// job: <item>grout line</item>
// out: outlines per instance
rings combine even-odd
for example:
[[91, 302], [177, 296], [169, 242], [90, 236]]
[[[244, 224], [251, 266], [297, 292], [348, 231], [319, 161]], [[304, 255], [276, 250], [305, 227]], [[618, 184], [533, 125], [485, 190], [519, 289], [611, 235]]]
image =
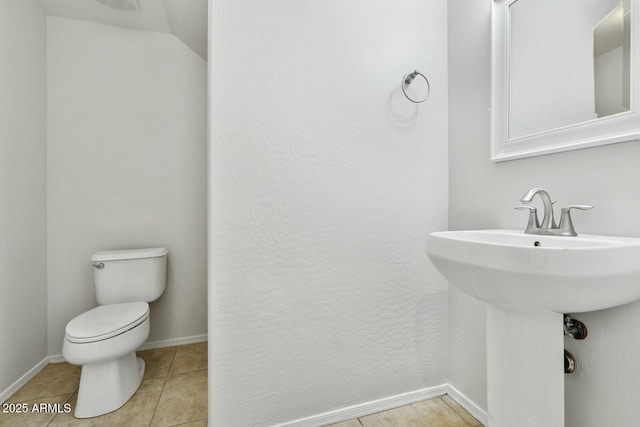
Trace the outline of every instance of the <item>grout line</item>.
[[75, 393], [77, 391], [77, 387], [73, 391], [56, 394], [43, 396], [39, 396], [32, 398], [26, 399], [22, 399], [18, 402], [11, 402], [11, 398], [6, 401], [6, 403], [17, 403], [30, 402], [37, 403], [37, 401], [42, 401], [40, 400], [45, 399], [54, 398], [71, 394], [71, 395]]
[[[458, 417], [462, 419], [465, 424], [470, 427], [479, 427], [477, 426], [482, 424], [476, 424], [472, 425], [468, 423], [466, 419], [460, 415], [456, 409], [452, 406], [448, 404], [446, 400], [442, 399], [442, 397], [439, 397], [441, 398], [437, 398], [440, 400], [455, 413]], [[476, 421], [479, 423], [478, 419]], [[476, 418], [472, 416], [474, 419]]]
[[357, 420], [360, 424], [362, 427], [365, 427], [363, 423], [360, 419], [359, 417]]
[[203, 418], [201, 419], [189, 421], [183, 423], [177, 424], [173, 424], [170, 426], [166, 426], [169, 427], [178, 427], [186, 425], [192, 423], [202, 421], [208, 421], [208, 418]]
[[170, 376], [172, 376], [172, 370], [176, 360], [178, 354], [179, 348], [179, 346], [177, 346], [172, 359], [171, 363], [167, 372], [167, 378]]
[[164, 380], [161, 392], [159, 395], [151, 417], [148, 424], [150, 427], [155, 417], [158, 406], [164, 392], [165, 387], [172, 367], [177, 353], [177, 349], [173, 354], [172, 359], [167, 372], [167, 376], [164, 377]]
[[158, 406], [164, 392], [168, 376], [164, 377], [164, 381], [162, 387], [162, 389], [159, 395], [151, 417], [150, 418], [148, 426], [150, 427], [155, 417]]
[[[75, 393], [76, 392], [72, 392], [69, 396], [63, 403], [63, 404], [70, 403], [72, 398]], [[51, 424], [56, 418], [56, 417], [60, 415], [60, 413], [56, 413], [46, 425], [45, 427], [51, 425]]]
[[204, 367], [202, 368], [194, 369], [186, 371], [177, 372], [170, 375], [167, 375], [167, 377], [170, 376], [177, 376], [190, 373], [202, 371], [208, 369], [208, 367]]
[[462, 420], [464, 424], [470, 427], [471, 427], [469, 423], [451, 406], [444, 400], [440, 397], [438, 398], [436, 398], [440, 401], [454, 413], [458, 418]]
[[[170, 369], [168, 375], [169, 376], [173, 376], [187, 373], [200, 371], [208, 369], [208, 359], [207, 362], [204, 367], [196, 368], [197, 369], [190, 368], [186, 370], [177, 372], [173, 372], [173, 363]], [[194, 343], [190, 344], [186, 344], [182, 346], [178, 346], [180, 347], [184, 347], [197, 345], [203, 343]], [[186, 354], [189, 354], [189, 351], [185, 351]], [[176, 355], [177, 357], [178, 350], [176, 350]]]

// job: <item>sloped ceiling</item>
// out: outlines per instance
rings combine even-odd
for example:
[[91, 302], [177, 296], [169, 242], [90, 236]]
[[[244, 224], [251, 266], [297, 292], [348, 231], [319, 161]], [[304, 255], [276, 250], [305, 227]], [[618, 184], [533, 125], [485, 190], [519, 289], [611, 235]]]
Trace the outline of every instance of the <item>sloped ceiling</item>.
[[138, 0], [141, 9], [135, 12], [114, 10], [95, 0], [39, 0], [48, 15], [88, 21], [134, 29], [161, 32], [173, 34], [177, 37], [204, 59], [207, 60], [207, 32], [208, 0]]

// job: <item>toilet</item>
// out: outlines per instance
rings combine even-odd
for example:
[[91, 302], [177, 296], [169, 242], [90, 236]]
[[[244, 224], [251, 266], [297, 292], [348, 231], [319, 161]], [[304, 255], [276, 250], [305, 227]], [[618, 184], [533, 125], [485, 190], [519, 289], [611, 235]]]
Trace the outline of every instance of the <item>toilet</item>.
[[98, 416], [118, 409], [127, 402], [141, 384], [145, 367], [144, 361], [136, 357], [135, 350], [148, 339], [149, 331], [149, 303], [159, 298], [166, 288], [166, 266], [168, 250], [161, 248], [104, 251], [95, 253], [91, 258], [98, 306], [77, 316], [66, 325], [63, 346], [63, 356], [69, 363], [82, 366], [77, 402], [74, 412], [75, 418], [86, 418]]

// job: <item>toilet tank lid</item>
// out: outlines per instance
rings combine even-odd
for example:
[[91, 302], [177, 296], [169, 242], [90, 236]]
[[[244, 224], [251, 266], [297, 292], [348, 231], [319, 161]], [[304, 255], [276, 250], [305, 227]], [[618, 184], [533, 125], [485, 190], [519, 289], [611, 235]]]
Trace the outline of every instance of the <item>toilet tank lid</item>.
[[158, 247], [154, 248], [139, 249], [119, 250], [111, 250], [98, 252], [92, 255], [91, 262], [95, 262], [119, 260], [149, 258], [164, 256], [168, 254], [168, 250], [163, 247]]

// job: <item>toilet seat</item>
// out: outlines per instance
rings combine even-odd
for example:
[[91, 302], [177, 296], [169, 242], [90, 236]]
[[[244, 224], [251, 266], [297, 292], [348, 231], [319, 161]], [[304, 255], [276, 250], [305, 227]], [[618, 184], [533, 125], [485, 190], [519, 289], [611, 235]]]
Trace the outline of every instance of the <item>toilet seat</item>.
[[129, 303], [102, 305], [79, 315], [70, 321], [65, 328], [65, 339], [72, 343], [90, 343], [105, 340], [121, 334], [136, 327], [149, 318], [149, 307], [147, 302], [134, 302]]

